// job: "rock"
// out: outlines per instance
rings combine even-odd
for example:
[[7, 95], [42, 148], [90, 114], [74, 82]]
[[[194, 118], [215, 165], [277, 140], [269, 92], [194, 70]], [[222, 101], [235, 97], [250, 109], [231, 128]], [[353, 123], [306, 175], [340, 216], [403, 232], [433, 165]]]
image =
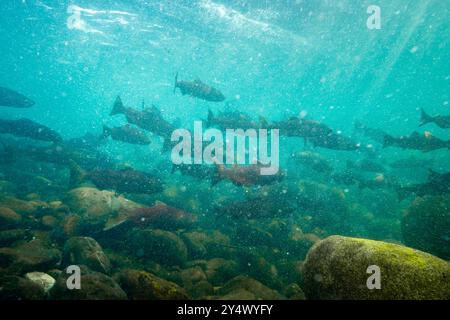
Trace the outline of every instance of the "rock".
[[55, 216], [46, 215], [41, 218], [41, 222], [43, 226], [49, 229], [52, 229], [56, 227], [58, 222], [57, 218], [53, 217]]
[[[234, 278], [228, 282], [222, 287], [217, 291], [221, 299], [225, 298], [228, 299], [240, 299], [244, 298], [246, 299], [269, 300], [276, 300], [283, 299], [283, 296], [276, 291], [269, 288], [258, 281], [252, 278], [240, 275]], [[247, 292], [243, 292], [244, 289]], [[251, 295], [247, 294], [250, 293]]]
[[176, 300], [189, 299], [189, 298], [185, 291], [175, 283], [167, 281], [147, 272], [139, 270], [128, 269], [123, 271], [116, 276], [117, 281], [125, 291], [131, 300]]
[[305, 295], [303, 291], [298, 284], [294, 283], [293, 283], [289, 285], [283, 290], [283, 295], [287, 297], [288, 299], [293, 300], [306, 300]]
[[187, 248], [183, 241], [174, 233], [167, 231], [156, 229], [157, 230], [146, 229], [144, 230], [138, 230], [131, 235], [130, 244], [132, 249], [138, 257], [144, 257], [156, 262], [167, 265], [183, 265], [187, 259]]
[[204, 271], [200, 266], [190, 267], [191, 268], [183, 269], [180, 273], [181, 282], [183, 289], [184, 287], [192, 297], [197, 299], [203, 297], [208, 296], [213, 294], [214, 290], [213, 286], [208, 282]]
[[70, 265], [86, 265], [92, 270], [108, 274], [111, 269], [111, 264], [109, 259], [103, 251], [101, 247], [95, 239], [88, 237], [73, 237], [66, 241], [64, 246], [62, 260], [62, 266], [66, 267]]
[[238, 258], [240, 269], [244, 273], [271, 287], [278, 289], [282, 289], [282, 284], [279, 276], [277, 267], [265, 258], [270, 256], [259, 248], [255, 250], [241, 250], [239, 253]]
[[226, 260], [222, 258], [213, 258], [215, 259], [208, 260], [205, 269], [205, 273], [208, 280], [211, 284], [216, 285], [222, 285], [229, 280], [234, 277], [238, 275], [238, 264], [231, 260]]
[[14, 211], [19, 214], [25, 215], [30, 214], [32, 215], [38, 212], [44, 208], [48, 207], [48, 204], [45, 202], [37, 200], [29, 201], [21, 200], [11, 196], [4, 196], [0, 198], [0, 207], [5, 207], [10, 209]]
[[122, 196], [118, 196], [113, 192], [105, 190], [102, 191], [95, 188], [87, 187], [80, 187], [69, 191], [64, 201], [70, 208], [75, 213], [81, 214], [82, 216], [93, 217], [99, 217], [106, 218], [111, 215], [142, 207], [142, 206], [132, 201], [127, 199]]
[[19, 274], [32, 271], [44, 271], [53, 267], [59, 262], [61, 257], [60, 251], [54, 248], [50, 248], [41, 240], [34, 240], [27, 243], [11, 248], [0, 248], [0, 267], [7, 268], [9, 272], [15, 273]]
[[17, 214], [16, 212], [9, 208], [5, 207], [0, 207], [0, 226], [4, 227], [9, 226], [14, 226], [18, 224], [22, 219], [21, 215]]
[[51, 276], [45, 273], [41, 272], [32, 272], [25, 274], [25, 278], [39, 285], [44, 291], [46, 293], [52, 288], [55, 283], [56, 280]]
[[226, 257], [230, 256], [230, 239], [225, 235], [218, 231], [214, 231], [211, 235], [205, 232], [192, 231], [194, 232], [187, 232], [182, 234], [182, 238], [186, 245], [188, 249], [189, 257], [193, 259], [200, 259], [216, 257]]
[[2, 275], [0, 278], [0, 300], [44, 300], [46, 297], [46, 295], [43, 288], [39, 285], [30, 280], [17, 276], [6, 276]]
[[[448, 300], [450, 296], [450, 263], [429, 254], [403, 246], [379, 241], [338, 236], [331, 236], [315, 244], [308, 253], [303, 270], [304, 284], [303, 288], [308, 298], [313, 299], [384, 299], [388, 300], [407, 299], [441, 299]], [[366, 271], [370, 265], [379, 266], [381, 274], [381, 289], [368, 289], [366, 283], [370, 275]]]
[[92, 271], [88, 268], [84, 266], [80, 266], [81, 270], [81, 277], [80, 279], [81, 289], [67, 289], [67, 280], [70, 275], [65, 269], [57, 279], [55, 284], [50, 291], [50, 298], [54, 300], [126, 300], [127, 296], [120, 286], [113, 279], [106, 275], [99, 272]]
[[412, 247], [435, 255], [450, 261], [450, 195], [446, 196], [426, 196], [422, 198], [417, 198], [406, 211], [402, 219], [402, 233], [405, 245]]
[[11, 246], [14, 242], [22, 240], [28, 241], [32, 239], [32, 234], [29, 230], [19, 229], [12, 229], [10, 230], [0, 231], [0, 246]]

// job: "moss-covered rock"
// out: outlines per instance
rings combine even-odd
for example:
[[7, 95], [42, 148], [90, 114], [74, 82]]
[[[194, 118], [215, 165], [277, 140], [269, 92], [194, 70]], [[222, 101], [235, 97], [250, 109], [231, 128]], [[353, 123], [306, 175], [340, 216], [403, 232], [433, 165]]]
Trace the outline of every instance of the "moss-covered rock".
[[34, 271], [45, 271], [56, 266], [56, 264], [61, 260], [61, 255], [59, 250], [49, 246], [42, 240], [37, 239], [12, 248], [0, 248], [0, 267], [7, 269], [11, 273], [21, 274], [22, 273]]
[[185, 291], [175, 283], [167, 281], [147, 272], [139, 270], [127, 269], [116, 275], [116, 278], [118, 282], [128, 295], [129, 299], [136, 300], [180, 300], [189, 298]]
[[120, 286], [110, 277], [102, 273], [93, 271], [83, 265], [81, 267], [80, 265], [81, 273], [80, 281], [81, 289], [68, 289], [67, 285], [67, 281], [71, 274], [68, 274], [66, 270], [61, 272], [50, 292], [50, 298], [54, 300], [126, 300], [127, 296]]
[[402, 219], [402, 233], [405, 244], [412, 247], [435, 255], [447, 260], [450, 260], [450, 196], [428, 196], [416, 198], [411, 205], [406, 211]]
[[[315, 244], [308, 253], [303, 270], [304, 284], [303, 288], [308, 298], [313, 299], [450, 299], [450, 263], [429, 254], [403, 246], [384, 242], [371, 240], [338, 236], [331, 236]], [[371, 274], [367, 274], [367, 268], [372, 265], [379, 266], [381, 275], [381, 289], [368, 289], [366, 283]]]
[[64, 267], [71, 265], [86, 265], [92, 270], [108, 274], [111, 269], [111, 264], [109, 259], [95, 239], [88, 237], [71, 237], [66, 243], [63, 250], [62, 263]]
[[22, 277], [16, 276], [10, 276], [0, 275], [0, 300], [44, 300], [46, 296], [45, 292], [42, 286], [28, 279]]
[[132, 233], [129, 244], [136, 256], [149, 259], [156, 262], [166, 265], [183, 265], [187, 259], [187, 249], [182, 239], [174, 233], [167, 231], [156, 229], [157, 230], [148, 229], [140, 230]]

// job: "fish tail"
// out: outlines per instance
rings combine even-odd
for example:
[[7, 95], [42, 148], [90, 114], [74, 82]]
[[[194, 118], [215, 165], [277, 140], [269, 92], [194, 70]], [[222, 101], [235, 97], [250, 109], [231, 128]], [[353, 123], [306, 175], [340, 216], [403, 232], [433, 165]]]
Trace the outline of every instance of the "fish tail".
[[120, 114], [124, 113], [125, 109], [120, 97], [121, 96], [117, 96], [117, 97], [113, 105], [113, 108], [110, 114], [111, 116], [113, 115]]
[[429, 116], [423, 109], [422, 107], [421, 109], [421, 118], [419, 126], [422, 126], [428, 123], [433, 122], [433, 117]]
[[69, 160], [70, 174], [69, 185], [70, 187], [74, 187], [80, 184], [84, 179], [86, 175], [86, 173], [75, 161], [71, 160]]
[[178, 79], [177, 81], [178, 77], [178, 72], [176, 72], [174, 83], [174, 87], [173, 92], [175, 94], [176, 89], [178, 86]]

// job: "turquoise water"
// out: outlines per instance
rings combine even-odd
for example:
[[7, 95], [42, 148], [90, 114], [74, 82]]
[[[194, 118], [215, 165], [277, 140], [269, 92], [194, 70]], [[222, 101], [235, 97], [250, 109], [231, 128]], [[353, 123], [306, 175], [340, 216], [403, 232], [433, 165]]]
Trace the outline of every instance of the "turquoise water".
[[[296, 214], [277, 217], [276, 221], [300, 228], [303, 232], [322, 238], [333, 234], [404, 243], [401, 227], [402, 215], [415, 199], [413, 192], [404, 200], [398, 198], [394, 188], [388, 186], [372, 189], [336, 183], [329, 174], [319, 173], [299, 163], [293, 154], [306, 150], [319, 154], [329, 162], [334, 173], [345, 171], [347, 162], [370, 158], [386, 168], [382, 178], [395, 179], [400, 185], [428, 182], [428, 168], [443, 173], [450, 171], [449, 150], [445, 148], [426, 153], [387, 147], [355, 132], [354, 125], [356, 121], [396, 136], [428, 132], [444, 141], [450, 139], [450, 131], [432, 124], [420, 127], [420, 107], [433, 115], [449, 115], [450, 42], [449, 2], [439, 0], [407, 1], [376, 1], [381, 10], [381, 30], [371, 30], [366, 27], [367, 8], [373, 1], [328, 0], [302, 1], [140, 1], [86, 1], [13, 0], [1, 2], [0, 39], [0, 85], [21, 93], [37, 102], [33, 107], [25, 109], [0, 107], [0, 118], [5, 119], [27, 118], [56, 130], [66, 141], [86, 134], [101, 135], [103, 126], [119, 126], [127, 122], [123, 115], [109, 116], [118, 94], [126, 106], [142, 110], [140, 105], [156, 106], [167, 121], [183, 128], [191, 129], [195, 120], [207, 119], [208, 109], [215, 113], [233, 110], [247, 113], [257, 122], [261, 116], [271, 123], [302, 114], [348, 136], [365, 148], [357, 151], [339, 151], [305, 145], [302, 138], [281, 136], [280, 141], [280, 164], [287, 177], [276, 185], [240, 187], [224, 180], [212, 188], [209, 181], [171, 173], [170, 153], [161, 153], [163, 139], [152, 134], [150, 146], [133, 145], [109, 139], [98, 146], [98, 150], [110, 158], [117, 168], [131, 168], [158, 175], [163, 182], [163, 192], [149, 195], [123, 194], [130, 199], [151, 207], [156, 199], [199, 216], [195, 230], [220, 231], [231, 238], [230, 247], [249, 252], [254, 248], [275, 267], [284, 241], [271, 231], [268, 220], [215, 220], [215, 210], [235, 201], [263, 195], [269, 197], [275, 210], [285, 193]], [[18, 198], [29, 199], [34, 192], [43, 202], [62, 200], [69, 189], [67, 166], [37, 168], [24, 162], [2, 164], [3, 175], [12, 169], [45, 177], [64, 189], [57, 192], [27, 186], [27, 192], [11, 192]], [[199, 79], [221, 91], [227, 97], [224, 102], [210, 102], [172, 92], [176, 72], [182, 80]], [[236, 228], [246, 229], [249, 224], [270, 234], [275, 244], [260, 243], [236, 236]], [[414, 169], [393, 169], [388, 164], [411, 156], [426, 164]], [[299, 191], [299, 183], [313, 183], [313, 191]], [[14, 141], [40, 145], [41, 142], [7, 136]], [[378, 172], [362, 172], [366, 180], [376, 179]], [[106, 235], [94, 236], [105, 247], [109, 247]], [[252, 275], [269, 286], [273, 285], [264, 275]], [[279, 291], [290, 282], [280, 275], [282, 284], [274, 285]], [[348, 206], [345, 217], [339, 217], [339, 205]], [[266, 256], [266, 247], [279, 253]], [[291, 260], [304, 260], [306, 251]], [[374, 152], [365, 152], [366, 145], [373, 145]], [[21, 186], [13, 177], [3, 179]], [[227, 259], [241, 261], [232, 254]]]

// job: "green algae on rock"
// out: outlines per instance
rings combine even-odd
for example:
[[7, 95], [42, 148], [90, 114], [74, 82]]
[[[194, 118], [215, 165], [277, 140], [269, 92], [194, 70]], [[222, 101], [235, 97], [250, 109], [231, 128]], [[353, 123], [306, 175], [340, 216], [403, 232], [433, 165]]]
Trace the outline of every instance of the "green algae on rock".
[[[450, 263], [423, 252], [399, 245], [378, 241], [356, 238], [351, 238], [340, 236], [331, 236], [315, 244], [308, 253], [303, 269], [304, 284], [303, 288], [307, 297], [311, 299], [410, 299], [414, 300], [425, 299], [450, 299]], [[368, 289], [366, 283], [369, 276], [366, 269], [372, 265], [379, 266], [381, 274], [381, 289]]]
[[139, 270], [127, 269], [118, 274], [116, 278], [118, 282], [128, 295], [128, 298], [134, 300], [184, 300], [189, 298], [183, 288], [172, 282], [160, 278], [148, 272]]
[[88, 237], [73, 237], [65, 242], [62, 259], [62, 266], [77, 265], [85, 265], [93, 270], [107, 274], [111, 271], [111, 264], [109, 259], [95, 239]]

